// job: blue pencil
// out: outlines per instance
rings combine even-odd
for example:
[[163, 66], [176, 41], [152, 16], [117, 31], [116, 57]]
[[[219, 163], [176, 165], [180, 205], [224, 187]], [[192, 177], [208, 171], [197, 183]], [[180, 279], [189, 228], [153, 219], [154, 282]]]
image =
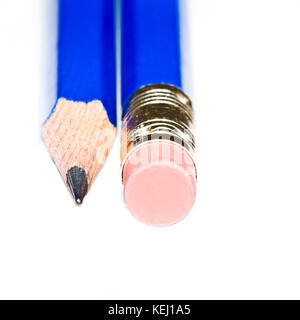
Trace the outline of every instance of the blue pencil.
[[196, 190], [196, 171], [193, 155], [195, 147], [193, 131], [193, 109], [191, 100], [183, 91], [181, 54], [180, 9], [178, 0], [122, 0], [122, 97], [123, 115], [121, 152], [122, 158], [122, 172], [125, 202], [134, 215], [147, 224], [163, 226], [174, 223], [181, 219], [188, 213], [194, 202]]
[[51, 156], [77, 204], [81, 204], [91, 185], [102, 167], [114, 140], [116, 132], [116, 86], [114, 12], [114, 1], [100, 0], [59, 0], [59, 6], [57, 92], [57, 102], [47, 119], [43, 127], [43, 138]]
[[128, 105], [128, 101], [136, 91], [146, 85], [163, 83], [175, 86], [179, 88], [182, 88], [181, 69], [181, 58], [179, 17], [178, 0], [122, 0], [122, 101], [124, 115], [127, 111]]

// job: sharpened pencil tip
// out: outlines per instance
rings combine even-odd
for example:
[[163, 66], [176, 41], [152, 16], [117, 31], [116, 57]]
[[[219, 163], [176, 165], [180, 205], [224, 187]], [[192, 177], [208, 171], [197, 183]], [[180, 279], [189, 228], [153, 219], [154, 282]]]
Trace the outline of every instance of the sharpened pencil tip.
[[68, 170], [67, 175], [67, 183], [73, 197], [76, 203], [76, 204], [81, 205], [85, 196], [86, 196], [88, 189], [88, 182], [87, 175], [84, 169], [83, 169], [79, 167], [75, 166]]

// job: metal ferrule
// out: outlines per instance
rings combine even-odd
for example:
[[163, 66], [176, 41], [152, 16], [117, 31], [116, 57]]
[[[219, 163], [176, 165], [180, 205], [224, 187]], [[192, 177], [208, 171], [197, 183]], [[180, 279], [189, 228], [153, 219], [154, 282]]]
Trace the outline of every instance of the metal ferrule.
[[156, 140], [169, 141], [180, 145], [189, 152], [193, 159], [194, 157], [195, 143], [194, 139], [193, 128], [194, 114], [191, 100], [180, 90], [174, 86], [163, 84], [145, 86], [138, 90], [130, 100], [128, 108], [123, 120], [121, 139], [121, 154], [122, 162], [131, 151], [138, 146], [143, 143]]

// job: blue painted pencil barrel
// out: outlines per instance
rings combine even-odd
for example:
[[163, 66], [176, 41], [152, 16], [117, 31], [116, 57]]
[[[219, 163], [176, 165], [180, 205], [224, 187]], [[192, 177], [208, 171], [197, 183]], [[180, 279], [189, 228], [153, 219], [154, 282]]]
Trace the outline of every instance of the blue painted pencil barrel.
[[122, 0], [122, 102], [124, 115], [127, 111], [127, 102], [137, 90], [144, 86], [152, 84], [168, 84], [173, 85], [180, 89], [182, 88], [180, 42], [179, 5], [178, 0]]
[[58, 47], [58, 79], [57, 88], [58, 98], [65, 98], [69, 100], [85, 102], [89, 102], [97, 99], [103, 103], [112, 124], [116, 126], [116, 81], [115, 58], [114, 0], [59, 0], [59, 24]]

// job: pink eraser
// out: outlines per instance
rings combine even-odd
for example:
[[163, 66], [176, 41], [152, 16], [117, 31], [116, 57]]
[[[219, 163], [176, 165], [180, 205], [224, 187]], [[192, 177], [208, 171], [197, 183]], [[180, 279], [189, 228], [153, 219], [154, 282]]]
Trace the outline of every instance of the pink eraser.
[[195, 165], [189, 153], [182, 147], [175, 142], [161, 141], [153, 141], [141, 144], [130, 153], [125, 161], [123, 169], [124, 199], [131, 213], [144, 223], [155, 226], [165, 226], [173, 224], [184, 218], [188, 213], [192, 207], [195, 200], [196, 190], [196, 172]]

